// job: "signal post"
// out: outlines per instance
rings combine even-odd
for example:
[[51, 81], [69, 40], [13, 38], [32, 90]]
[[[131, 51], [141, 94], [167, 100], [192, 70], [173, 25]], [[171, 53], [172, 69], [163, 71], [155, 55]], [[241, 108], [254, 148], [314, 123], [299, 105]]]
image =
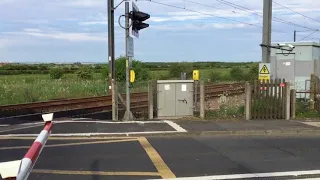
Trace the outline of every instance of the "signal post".
[[[129, 121], [133, 119], [133, 115], [131, 111], [130, 104], [130, 82], [133, 83], [135, 79], [135, 74], [133, 70], [131, 70], [132, 66], [132, 58], [134, 55], [134, 41], [132, 37], [130, 35], [130, 29], [132, 34], [132, 35], [138, 38], [139, 38], [139, 31], [142, 29], [149, 27], [149, 24], [142, 22], [150, 18], [150, 15], [146, 13], [139, 11], [138, 7], [132, 1], [132, 10], [130, 13], [129, 6], [129, 2], [125, 2], [125, 27], [126, 55], [126, 110], [124, 118], [125, 121]], [[131, 19], [131, 23], [130, 25], [130, 21]]]

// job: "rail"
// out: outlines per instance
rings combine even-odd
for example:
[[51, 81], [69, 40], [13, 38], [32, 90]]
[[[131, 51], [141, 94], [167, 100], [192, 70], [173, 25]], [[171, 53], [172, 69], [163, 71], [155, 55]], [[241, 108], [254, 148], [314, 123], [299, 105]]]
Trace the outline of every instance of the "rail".
[[[49, 112], [74, 111], [97, 111], [112, 112], [112, 96], [99, 96], [97, 97], [88, 97], [84, 98], [55, 100], [50, 101], [40, 102], [21, 104], [8, 105], [0, 106], [0, 117], [8, 117], [18, 115], [28, 114], [45, 113]], [[206, 85], [205, 88], [206, 99], [208, 99], [221, 96], [221, 95], [226, 94], [230, 95], [244, 93], [244, 83], [234, 83], [230, 84], [220, 84]], [[148, 105], [148, 92], [142, 92], [140, 93], [131, 93], [131, 107], [133, 111], [147, 109]], [[124, 106], [119, 102], [119, 110], [124, 110]], [[123, 99], [125, 99], [127, 95], [122, 94]], [[200, 90], [196, 93], [199, 94]]]

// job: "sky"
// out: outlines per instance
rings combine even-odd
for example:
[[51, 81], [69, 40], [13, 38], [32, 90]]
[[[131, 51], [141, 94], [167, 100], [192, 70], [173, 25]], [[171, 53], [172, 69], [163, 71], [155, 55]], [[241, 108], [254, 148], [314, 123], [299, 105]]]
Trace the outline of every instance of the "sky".
[[[245, 7], [251, 11], [243, 11], [237, 8], [221, 3], [221, 0], [151, 0], [139, 0], [134, 2], [140, 10], [149, 14], [151, 18], [146, 21], [151, 26], [140, 31], [140, 38], [134, 38], [135, 58], [144, 62], [166, 62], [173, 61], [178, 62], [187, 61], [191, 62], [204, 61], [222, 61], [226, 62], [257, 61], [261, 60], [262, 23], [262, 18], [263, 0], [224, 0]], [[107, 12], [107, 0], [0, 0], [0, 62], [68, 63], [76, 62], [91, 63], [108, 61], [108, 35]], [[287, 24], [272, 21], [272, 42], [293, 42], [293, 30], [309, 32], [298, 32], [297, 41], [311, 33], [310, 29], [320, 29], [320, 1], [310, 0], [276, 0], [276, 2], [292, 9], [298, 13], [293, 12], [273, 2], [273, 18], [285, 20]], [[115, 10], [115, 49], [117, 57], [125, 54], [125, 30], [119, 26], [118, 19], [124, 12], [124, 2]], [[319, 42], [320, 33], [316, 32], [302, 41], [314, 41]], [[172, 7], [155, 3], [157, 2], [177, 7]], [[115, 5], [119, 4], [122, 0], [115, 0]], [[314, 19], [307, 18], [297, 13], [305, 15]], [[123, 18], [119, 23], [124, 24]]]

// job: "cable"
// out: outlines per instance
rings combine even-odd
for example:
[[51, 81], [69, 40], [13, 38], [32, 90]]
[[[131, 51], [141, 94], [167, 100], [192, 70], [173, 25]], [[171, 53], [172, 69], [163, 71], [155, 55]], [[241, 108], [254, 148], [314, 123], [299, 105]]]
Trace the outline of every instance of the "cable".
[[290, 8], [280, 4], [277, 2], [273, 0], [273, 4], [274, 3], [285, 8], [290, 10], [291, 11], [301, 15], [302, 16], [310, 19], [316, 21], [320, 23], [320, 21], [311, 17], [305, 15], [299, 12], [295, 11], [294, 10]]
[[205, 15], [219, 18], [221, 19], [234, 21], [239, 23], [246, 24], [248, 25], [257, 27], [262, 28], [262, 26], [257, 25], [250, 23], [240, 21], [236, 20], [223, 17], [214, 15], [213, 14], [205, 13], [190, 9], [177, 6], [163, 3], [152, 0], [145, 0], [156, 4], [158, 4], [166, 6], [175, 8], [185, 10], [192, 12], [194, 12]]
[[315, 33], [319, 31], [315, 31], [313, 32], [299, 40], [298, 42], [299, 42], [310, 36]]
[[[248, 11], [252, 11], [255, 13], [249, 12], [252, 14], [254, 14], [258, 16], [263, 17], [263, 13], [258, 12], [250, 9], [243, 6], [238, 5], [225, 0], [215, 0], [219, 2], [235, 8], [239, 9], [243, 11], [250, 12]], [[272, 17], [272, 20], [277, 22], [284, 23], [284, 24], [296, 26], [307, 29], [314, 31], [319, 30], [317, 29], [311, 28], [306, 26], [297, 24], [292, 22], [275, 17]]]
[[[222, 19], [233, 21], [244, 24], [257, 27], [259, 28], [263, 28], [264, 27], [254, 24], [245, 22], [232, 19], [219, 16], [218, 16], [211, 14], [205, 13], [198, 11], [190, 9], [177, 6], [164, 3], [159, 2], [152, 0], [145, 0], [143, 1], [147, 1], [153, 3], [162, 5], [175, 8], [185, 10], [192, 12], [194, 12], [205, 15], [215, 17]], [[286, 32], [278, 30], [272, 29], [273, 31], [281, 33], [285, 33], [287, 34]], [[141, 1], [143, 0], [141, 0], [139, 0]]]

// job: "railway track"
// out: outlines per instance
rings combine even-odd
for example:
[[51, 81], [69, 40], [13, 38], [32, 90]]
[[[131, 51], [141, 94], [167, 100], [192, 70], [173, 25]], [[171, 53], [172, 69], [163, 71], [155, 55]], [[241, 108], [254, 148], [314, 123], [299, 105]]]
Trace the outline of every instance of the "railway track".
[[[63, 117], [65, 113], [66, 114], [82, 114], [98, 112], [102, 111], [105, 112], [112, 112], [112, 96], [100, 96], [98, 97], [92, 97], [73, 99], [53, 100], [51, 101], [41, 102], [22, 104], [0, 106], [0, 118], [23, 115], [34, 114], [39, 114], [49, 112], [59, 112]], [[228, 84], [206, 85], [205, 89], [206, 99], [208, 99], [221, 96], [223, 94], [238, 94], [244, 92], [244, 83], [234, 83], [232, 84]], [[148, 104], [148, 92], [144, 92], [140, 93], [131, 93], [131, 108], [133, 112], [139, 112], [147, 110]], [[119, 100], [119, 111], [125, 110], [125, 108]], [[126, 97], [125, 94], [122, 94], [122, 97], [125, 101]], [[198, 87], [198, 94], [200, 92]], [[197, 99], [199, 99], [199, 95]]]

